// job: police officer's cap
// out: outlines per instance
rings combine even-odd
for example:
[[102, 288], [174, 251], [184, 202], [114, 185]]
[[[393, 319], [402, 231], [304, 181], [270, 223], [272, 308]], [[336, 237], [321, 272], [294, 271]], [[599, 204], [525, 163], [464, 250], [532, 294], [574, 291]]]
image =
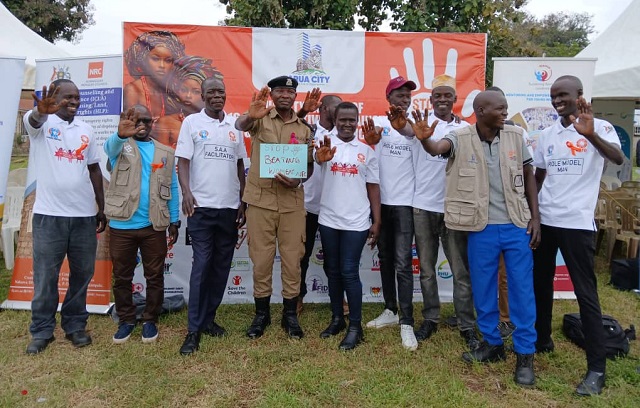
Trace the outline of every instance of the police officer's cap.
[[280, 76], [270, 80], [267, 85], [272, 89], [279, 87], [290, 88], [296, 90], [298, 85], [298, 81], [294, 78], [287, 76]]

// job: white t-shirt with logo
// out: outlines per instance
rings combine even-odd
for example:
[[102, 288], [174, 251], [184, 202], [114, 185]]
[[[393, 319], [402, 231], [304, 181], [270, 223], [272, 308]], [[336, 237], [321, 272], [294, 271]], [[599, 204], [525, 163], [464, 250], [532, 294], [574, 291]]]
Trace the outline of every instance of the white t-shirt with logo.
[[[546, 176], [539, 195], [539, 207], [541, 218], [541, 223], [550, 226], [572, 229], [579, 229], [595, 231], [594, 213], [598, 195], [601, 177], [605, 159], [595, 147], [583, 136], [576, 131], [573, 124], [566, 128], [562, 126], [560, 118], [556, 123], [541, 132], [534, 155], [534, 167], [546, 170]], [[603, 139], [620, 147], [619, 137], [611, 124], [602, 120], [594, 119], [594, 130]]]
[[[444, 203], [446, 179], [445, 169], [447, 164], [447, 159], [440, 156], [433, 156], [426, 152], [417, 138], [415, 138], [415, 144], [413, 152], [413, 159], [416, 178], [415, 183], [415, 190], [413, 200], [413, 207], [431, 212], [444, 213]], [[438, 120], [434, 133], [430, 138], [435, 141], [442, 139], [444, 136], [457, 129], [469, 126], [467, 122], [462, 121], [458, 123], [454, 120], [448, 123], [439, 119], [431, 111], [426, 121], [430, 125], [436, 120]]]
[[55, 114], [49, 115], [46, 122], [38, 129], [32, 127], [28, 120], [33, 111], [29, 111], [24, 117], [24, 125], [30, 137], [30, 162], [34, 165], [37, 184], [37, 192], [33, 209], [34, 213], [53, 216], [76, 217], [96, 216], [97, 210], [94, 191], [90, 179], [88, 165], [100, 162], [99, 150], [96, 145], [93, 129], [90, 125], [75, 117], [70, 124]]
[[237, 171], [237, 161], [247, 157], [243, 134], [235, 128], [235, 118], [226, 113], [222, 121], [209, 117], [204, 110], [188, 116], [183, 120], [179, 135], [175, 155], [190, 160], [190, 188], [199, 207], [220, 209], [227, 208], [238, 209], [240, 204], [240, 184]]
[[382, 136], [380, 142], [374, 147], [379, 160], [381, 203], [386, 205], [407, 206], [412, 206], [415, 186], [415, 176], [412, 153], [415, 146], [415, 137], [406, 137], [393, 129], [387, 117], [379, 116], [374, 118], [374, 123], [376, 127], [382, 128]]
[[354, 138], [351, 142], [345, 143], [336, 136], [332, 136], [332, 147], [336, 147], [336, 151], [332, 160], [322, 164], [323, 184], [319, 217], [319, 224], [335, 229], [353, 231], [365, 231], [371, 227], [370, 215], [371, 210], [366, 187], [366, 183], [379, 184], [378, 161], [377, 156], [372, 148]]
[[[321, 166], [314, 162], [314, 171], [312, 175], [308, 180], [304, 182], [305, 206], [306, 211], [318, 215], [320, 210], [320, 201], [321, 197], [323, 176], [322, 175]], [[314, 136], [314, 143], [317, 147], [321, 139], [323, 142], [325, 135], [334, 136], [337, 134], [335, 126], [333, 130], [328, 130], [322, 127], [318, 121], [316, 124], [316, 130]]]

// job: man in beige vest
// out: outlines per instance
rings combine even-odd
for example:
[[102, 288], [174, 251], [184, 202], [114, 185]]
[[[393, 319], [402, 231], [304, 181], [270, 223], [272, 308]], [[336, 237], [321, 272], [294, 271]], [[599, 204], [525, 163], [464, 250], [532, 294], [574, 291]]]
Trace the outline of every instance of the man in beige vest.
[[536, 337], [535, 324], [535, 301], [533, 293], [533, 251], [540, 242], [540, 224], [536, 186], [531, 165], [532, 159], [523, 140], [521, 128], [504, 124], [507, 117], [507, 100], [497, 91], [485, 91], [477, 95], [473, 104], [477, 124], [450, 133], [442, 139], [435, 141], [430, 139], [435, 130], [437, 120], [430, 127], [419, 112], [412, 113], [416, 123], [411, 124], [424, 149], [430, 154], [448, 156], [446, 171], [445, 222], [448, 229], [468, 231], [468, 255], [473, 294], [479, 328], [484, 338], [479, 348], [463, 353], [463, 359], [468, 362], [492, 362], [506, 359], [503, 343], [498, 329], [497, 278], [499, 256], [503, 254], [507, 268], [511, 318], [517, 328], [513, 334], [514, 349], [517, 357], [515, 383], [524, 386], [532, 386], [535, 382], [533, 363]]
[[121, 115], [118, 130], [105, 141], [104, 148], [111, 164], [111, 178], [105, 201], [105, 213], [109, 219], [110, 233], [109, 247], [113, 265], [115, 307], [119, 320], [119, 327], [113, 338], [114, 344], [121, 344], [129, 339], [137, 321], [135, 306], [132, 299], [132, 282], [139, 249], [146, 282], [146, 302], [143, 314], [142, 343], [154, 343], [158, 336], [157, 324], [164, 297], [164, 269], [167, 250], [167, 228], [172, 246], [177, 240], [179, 225], [179, 200], [173, 150], [150, 138], [152, 118], [148, 109], [141, 105], [136, 105]]

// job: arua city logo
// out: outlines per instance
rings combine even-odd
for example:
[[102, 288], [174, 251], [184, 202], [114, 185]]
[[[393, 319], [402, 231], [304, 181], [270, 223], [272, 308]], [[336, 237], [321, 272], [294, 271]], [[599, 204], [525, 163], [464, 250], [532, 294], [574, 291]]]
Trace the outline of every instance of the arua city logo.
[[534, 72], [534, 74], [537, 80], [541, 82], [546, 82], [550, 80], [552, 76], [552, 68], [547, 65], [542, 64], [538, 66]]
[[301, 85], [309, 85], [318, 86], [328, 84], [330, 80], [330, 76], [323, 70], [322, 57], [322, 46], [318, 44], [311, 45], [308, 33], [300, 33], [298, 37], [298, 49], [299, 57], [296, 64], [296, 71], [292, 72], [291, 76], [295, 78]]

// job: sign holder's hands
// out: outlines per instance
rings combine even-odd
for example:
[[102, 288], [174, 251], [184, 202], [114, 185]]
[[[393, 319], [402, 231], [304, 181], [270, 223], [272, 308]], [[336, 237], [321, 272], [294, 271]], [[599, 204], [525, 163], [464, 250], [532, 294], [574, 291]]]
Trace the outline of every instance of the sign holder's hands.
[[574, 115], [570, 115], [569, 119], [572, 123], [576, 131], [590, 140], [595, 136], [594, 125], [594, 120], [592, 108], [591, 104], [586, 101], [581, 95], [576, 101], [577, 105], [578, 114], [579, 122]]
[[277, 173], [274, 178], [279, 182], [286, 187], [293, 189], [299, 187], [302, 182], [302, 180], [297, 178], [291, 178], [281, 173]]
[[269, 88], [265, 86], [257, 94], [255, 93], [253, 94], [251, 103], [248, 112], [248, 116], [253, 120], [257, 120], [262, 118], [266, 116], [275, 106], [266, 107], [269, 97]]
[[320, 164], [332, 160], [335, 154], [337, 147], [331, 147], [331, 140], [329, 136], [325, 135], [323, 140], [319, 140], [319, 145], [316, 149], [316, 162]]
[[135, 126], [138, 122], [139, 118], [139, 114], [134, 108], [130, 108], [125, 112], [120, 113], [120, 120], [118, 126], [117, 134], [122, 138], [128, 138], [146, 130], [145, 125]]
[[414, 122], [409, 121], [417, 139], [421, 141], [424, 141], [430, 138], [433, 134], [439, 121], [435, 120], [429, 127], [427, 119], [428, 117], [428, 110], [425, 110], [424, 116], [421, 111], [413, 111], [412, 115], [414, 119]]
[[387, 117], [390, 122], [391, 126], [396, 130], [400, 130], [404, 129], [407, 123], [407, 115], [406, 111], [402, 108], [398, 106], [394, 105], [390, 105], [389, 109], [386, 113]]
[[382, 135], [382, 131], [377, 129], [374, 123], [372, 118], [367, 118], [367, 120], [363, 122], [362, 129], [364, 137], [366, 143], [373, 146], [379, 143], [381, 139]]
[[32, 92], [32, 97], [34, 100], [37, 108], [37, 112], [41, 115], [45, 115], [54, 114], [62, 107], [66, 106], [68, 104], [68, 100], [66, 99], [61, 100], [58, 104], [56, 101], [56, 97], [59, 91], [59, 87], [54, 86], [56, 85], [51, 84], [47, 90], [47, 86], [43, 86], [42, 91], [42, 95], [39, 99], [35, 92]]

